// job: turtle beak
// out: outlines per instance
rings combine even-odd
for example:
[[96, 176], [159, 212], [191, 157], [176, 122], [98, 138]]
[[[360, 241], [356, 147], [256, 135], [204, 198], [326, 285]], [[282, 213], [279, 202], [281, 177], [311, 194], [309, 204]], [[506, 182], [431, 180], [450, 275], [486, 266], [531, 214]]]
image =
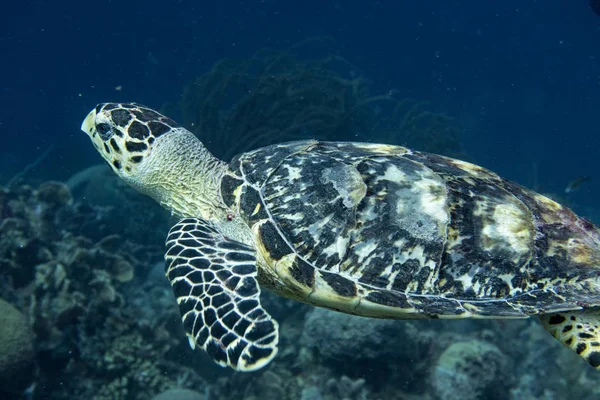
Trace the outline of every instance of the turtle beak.
[[82, 123], [81, 126], [81, 130], [83, 131], [91, 137], [95, 124], [95, 122], [96, 112], [94, 108], [86, 117]]

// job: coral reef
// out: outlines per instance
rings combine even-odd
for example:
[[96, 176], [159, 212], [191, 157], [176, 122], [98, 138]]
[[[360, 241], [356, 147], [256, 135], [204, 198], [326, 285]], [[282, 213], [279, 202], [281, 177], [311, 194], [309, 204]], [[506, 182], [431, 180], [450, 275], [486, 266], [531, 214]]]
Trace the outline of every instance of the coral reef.
[[[18, 381], [6, 369], [0, 377], [15, 385], [8, 399], [64, 399], [79, 398], [137, 400], [172, 394], [174, 390], [191, 389], [197, 398], [214, 399], [366, 399], [401, 398], [412, 399], [463, 398], [478, 399], [491, 398], [500, 399], [593, 398], [598, 396], [600, 376], [572, 352], [550, 337], [536, 321], [400, 321], [368, 319], [310, 307], [263, 292], [264, 305], [281, 323], [280, 351], [275, 361], [263, 370], [246, 374], [236, 373], [216, 367], [202, 352], [193, 352], [188, 346], [169, 284], [163, 275], [162, 242], [152, 248], [144, 230], [101, 236], [102, 231], [90, 229], [89, 237], [81, 228], [81, 221], [92, 221], [110, 228], [113, 218], [123, 218], [111, 212], [93, 212], [95, 204], [84, 205], [78, 195], [73, 195], [67, 186], [57, 182], [46, 182], [35, 188], [23, 186], [0, 190], [1, 217], [0, 222], [0, 287], [3, 299], [18, 309], [19, 332], [31, 340], [34, 351], [18, 351], [23, 360], [33, 360], [35, 367], [12, 356], [0, 358], [21, 370]], [[127, 206], [138, 203], [125, 192], [118, 200]], [[10, 329], [11, 323], [3, 320], [0, 329]], [[9, 340], [11, 334], [3, 333], [0, 337]], [[3, 318], [11, 318], [9, 312], [2, 312]]]
[[[302, 347], [297, 350], [297, 372], [314, 367], [313, 374], [326, 377], [319, 381], [304, 380], [306, 387], [311, 389], [305, 395], [325, 399], [341, 398], [339, 392], [348, 393], [353, 386], [346, 383], [350, 379], [365, 391], [367, 398], [444, 399], [533, 399], [566, 398], [576, 393], [575, 398], [592, 398], [598, 394], [597, 384], [600, 380], [596, 370], [579, 361], [578, 357], [555, 340], [534, 320], [488, 321], [476, 320], [454, 321], [397, 321], [368, 319], [315, 308], [306, 314], [300, 333]], [[317, 382], [310, 387], [306, 382]], [[358, 398], [345, 394], [345, 398]]]
[[[144, 279], [153, 263], [162, 258], [162, 242], [149, 253], [139, 242], [147, 241], [144, 229], [129, 236], [112, 234], [96, 240], [97, 229], [90, 238], [81, 231], [80, 221], [93, 220], [99, 225], [111, 225], [113, 216], [109, 213], [93, 213], [79, 202], [74, 202], [69, 187], [59, 182], [45, 182], [35, 189], [25, 186], [1, 190], [2, 208], [0, 252], [0, 286], [5, 300], [9, 301], [26, 314], [30, 322], [17, 330], [30, 339], [35, 333], [36, 375], [21, 373], [26, 384], [29, 376], [35, 381], [27, 396], [60, 399], [74, 398], [107, 399], [147, 399], [167, 389], [203, 385], [203, 380], [192, 369], [171, 359], [189, 350], [184, 335], [176, 336], [166, 328], [165, 324], [180, 327], [178, 315], [166, 279], [162, 288], [154, 282], [152, 288], [145, 284]], [[16, 345], [18, 337], [11, 333], [11, 314], [7, 311], [3, 325], [5, 345]], [[22, 361], [6, 348], [5, 354], [17, 365]], [[1, 379], [11, 378], [11, 372], [3, 368]], [[122, 198], [125, 205], [136, 204], [126, 198]], [[28, 353], [24, 347], [19, 354], [26, 358]], [[149, 209], [144, 209], [150, 219], [154, 218]]]
[[406, 341], [398, 343], [397, 338], [405, 336], [404, 325], [393, 320], [370, 320], [334, 312], [324, 309], [315, 308], [306, 316], [302, 337], [302, 343], [309, 348], [318, 349], [320, 355], [327, 359], [336, 360], [342, 363], [358, 361], [378, 360], [382, 358], [395, 359], [404, 357], [411, 358], [415, 356], [413, 352], [414, 348], [412, 341]]
[[[101, 231], [93, 229], [88, 237], [78, 223], [93, 219], [100, 225], [110, 226], [117, 214], [92, 212], [94, 204], [84, 207], [81, 200], [60, 182], [46, 182], [35, 188], [23, 186], [0, 190], [1, 217], [0, 222], [0, 287], [3, 299], [17, 308], [21, 327], [16, 330], [32, 341], [34, 352], [19, 350], [19, 356], [34, 363], [36, 368], [26, 361], [17, 381], [9, 372], [0, 373], [0, 379], [9, 379], [17, 392], [3, 397], [19, 399], [67, 399], [76, 398], [137, 400], [179, 393], [183, 396], [193, 394], [174, 390], [190, 389], [198, 399], [315, 399], [319, 400], [404, 398], [410, 399], [463, 398], [479, 399], [490, 398], [500, 399], [593, 398], [598, 396], [600, 376], [574, 354], [549, 336], [536, 321], [396, 321], [361, 318], [299, 304], [264, 291], [264, 304], [281, 323], [280, 351], [275, 361], [263, 370], [248, 374], [236, 373], [216, 367], [202, 352], [194, 352], [189, 348], [169, 285], [162, 273], [162, 242], [151, 251], [143, 231], [129, 235], [112, 234], [97, 238]], [[124, 204], [136, 204], [125, 191]], [[10, 329], [11, 323], [3, 320], [0, 329]], [[19, 358], [8, 356], [9, 363], [19, 363]], [[10, 318], [10, 312], [2, 312], [3, 318]], [[26, 334], [28, 326], [36, 337]], [[12, 336], [5, 333], [0, 336], [6, 340]]]
[[194, 391], [185, 389], [169, 389], [152, 398], [152, 400], [207, 400], [206, 396]]
[[66, 185], [78, 200], [76, 204], [77, 212], [70, 224], [69, 229], [94, 240], [99, 240], [118, 231], [124, 236], [131, 238], [134, 243], [140, 247], [139, 253], [149, 252], [154, 256], [162, 256], [161, 250], [164, 243], [165, 233], [170, 228], [169, 215], [154, 201], [136, 191], [116, 176], [106, 164], [91, 166], [76, 173], [67, 180]]
[[24, 315], [9, 303], [0, 299], [0, 394], [6, 398], [12, 393], [18, 393], [24, 390], [31, 382], [33, 378], [33, 371], [35, 354], [33, 345], [34, 341], [33, 333]]
[[474, 400], [482, 398], [493, 399], [508, 399], [507, 387], [509, 383], [508, 374], [510, 363], [506, 356], [494, 345], [480, 340], [454, 342], [440, 355], [435, 366], [431, 372], [431, 383], [435, 398], [451, 400], [455, 399]]

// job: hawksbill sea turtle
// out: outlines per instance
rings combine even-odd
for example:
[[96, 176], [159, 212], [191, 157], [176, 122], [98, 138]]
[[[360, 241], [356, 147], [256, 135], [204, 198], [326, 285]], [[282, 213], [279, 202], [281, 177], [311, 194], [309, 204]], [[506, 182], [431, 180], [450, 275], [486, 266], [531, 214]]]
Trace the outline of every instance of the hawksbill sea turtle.
[[166, 277], [170, 280], [182, 317], [183, 326], [191, 346], [202, 348], [220, 365], [243, 371], [257, 370], [271, 361], [277, 353], [278, 324], [260, 305], [260, 286], [302, 302], [360, 316], [396, 319], [440, 318], [523, 318], [538, 314], [547, 331], [598, 369], [600, 365], [600, 233], [597, 227], [554, 201], [470, 163], [391, 145], [344, 142], [297, 141], [269, 146], [238, 155], [229, 164], [216, 159], [192, 133], [152, 109], [133, 103], [101, 103], [87, 115], [81, 127], [116, 175], [182, 219], [169, 231], [166, 243]]

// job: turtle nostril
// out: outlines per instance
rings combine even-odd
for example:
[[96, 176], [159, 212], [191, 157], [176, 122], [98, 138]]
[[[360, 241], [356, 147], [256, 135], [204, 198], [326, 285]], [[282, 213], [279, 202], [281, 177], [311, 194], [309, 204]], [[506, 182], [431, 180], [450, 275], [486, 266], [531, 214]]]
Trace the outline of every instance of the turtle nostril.
[[101, 123], [96, 126], [97, 131], [102, 139], [103, 140], [108, 140], [112, 135], [112, 130], [110, 125], [106, 123]]

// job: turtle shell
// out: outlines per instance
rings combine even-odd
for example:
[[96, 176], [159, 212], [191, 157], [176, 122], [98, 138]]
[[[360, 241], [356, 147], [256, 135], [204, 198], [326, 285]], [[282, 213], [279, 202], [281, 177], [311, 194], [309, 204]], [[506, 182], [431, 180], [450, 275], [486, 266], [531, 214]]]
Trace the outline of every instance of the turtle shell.
[[394, 318], [437, 317], [523, 317], [533, 314], [573, 309], [600, 304], [597, 287], [600, 270], [600, 234], [595, 226], [554, 201], [504, 179], [481, 167], [461, 161], [395, 146], [367, 144], [304, 141], [271, 146], [238, 156], [231, 162], [229, 172], [223, 179], [221, 189], [225, 203], [240, 214], [255, 232], [258, 247], [267, 265], [280, 279], [279, 292], [306, 302], [360, 315]]

